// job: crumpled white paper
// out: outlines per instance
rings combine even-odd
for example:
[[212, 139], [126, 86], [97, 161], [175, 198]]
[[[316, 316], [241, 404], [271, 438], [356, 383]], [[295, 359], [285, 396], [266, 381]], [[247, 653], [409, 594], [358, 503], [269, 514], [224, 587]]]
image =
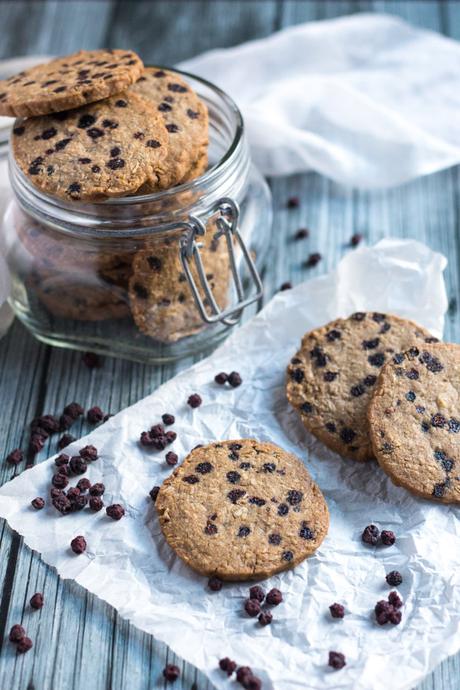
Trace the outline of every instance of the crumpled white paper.
[[290, 27], [267, 37], [230, 48], [211, 51], [181, 63], [180, 67], [214, 82], [233, 97], [242, 110], [254, 159], [265, 175], [283, 175], [312, 169], [346, 185], [370, 188], [394, 186], [419, 176], [457, 164], [460, 160], [460, 43], [436, 33], [415, 27], [394, 16], [363, 13], [331, 20], [311, 22]]
[[[127, 507], [127, 516], [117, 523], [87, 510], [68, 516], [58, 516], [51, 506], [37, 513], [28, 504], [36, 495], [46, 496], [54, 461], [47, 460], [0, 488], [0, 513], [62, 577], [71, 578], [114, 606], [122, 616], [169, 645], [178, 654], [204, 671], [217, 688], [229, 688], [226, 676], [216, 668], [219, 657], [227, 656], [252, 667], [263, 679], [264, 687], [278, 690], [338, 688], [345, 690], [389, 690], [409, 689], [446, 656], [460, 649], [460, 510], [420, 500], [392, 485], [375, 463], [361, 464], [339, 458], [312, 439], [288, 406], [284, 394], [284, 371], [304, 332], [352, 309], [388, 311], [413, 318], [440, 337], [447, 303], [442, 274], [447, 260], [416, 241], [384, 240], [373, 248], [360, 248], [343, 259], [335, 272], [277, 295], [259, 315], [235, 333], [213, 355], [166, 383], [151, 395], [117, 415], [66, 450], [71, 453], [91, 442], [99, 449], [101, 458], [89, 467], [88, 479], [106, 483], [105, 503], [120, 502]], [[331, 513], [330, 533], [316, 554], [292, 571], [272, 578], [264, 586], [281, 588], [285, 601], [274, 612], [274, 623], [264, 629], [241, 613], [248, 586], [228, 583], [220, 593], [207, 592], [205, 581], [176, 558], [162, 537], [148, 491], [168, 476], [163, 453], [149, 453], [138, 445], [139, 434], [167, 412], [175, 414], [178, 437], [173, 449], [182, 457], [196, 445], [219, 439], [250, 437], [272, 441], [301, 456], [324, 493]], [[405, 601], [401, 626], [380, 628], [373, 620], [373, 605], [390, 591], [383, 578], [392, 568], [401, 571], [405, 579], [400, 589]], [[367, 548], [360, 541], [361, 530], [371, 521], [397, 532], [397, 544], [390, 548]], [[224, 389], [212, 382], [216, 371], [239, 369], [245, 382], [238, 389]], [[329, 649], [346, 653], [347, 667], [336, 673], [326, 666]], [[77, 534], [85, 535], [89, 548], [83, 556], [73, 556], [67, 545]], [[327, 607], [335, 601], [343, 602], [348, 613], [343, 621], [331, 620]], [[191, 392], [199, 392], [204, 403], [194, 411], [185, 404]]]

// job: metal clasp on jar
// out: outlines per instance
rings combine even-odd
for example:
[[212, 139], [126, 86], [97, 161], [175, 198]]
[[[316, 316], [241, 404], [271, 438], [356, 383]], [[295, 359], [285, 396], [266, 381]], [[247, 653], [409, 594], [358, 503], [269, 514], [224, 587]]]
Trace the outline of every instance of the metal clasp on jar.
[[[211, 324], [219, 322], [232, 327], [240, 320], [243, 310], [248, 306], [259, 300], [263, 294], [263, 285], [249, 250], [240, 234], [238, 223], [240, 211], [237, 203], [230, 198], [225, 197], [218, 200], [212, 209], [212, 214], [218, 214], [215, 223], [217, 230], [212, 237], [217, 241], [224, 236], [226, 241], [231, 272], [236, 292], [237, 302], [223, 310], [218, 306], [207, 278], [200, 252], [202, 244], [196, 239], [207, 232], [206, 226], [200, 218], [191, 215], [188, 222], [183, 224], [188, 228], [180, 243], [180, 254], [182, 265], [198, 310], [204, 322]], [[249, 296], [245, 298], [241, 276], [235, 251], [235, 245], [241, 249], [242, 259], [245, 263], [252, 281], [255, 286], [255, 292]], [[205, 300], [201, 297], [199, 289], [191, 270], [192, 262], [194, 262]], [[207, 312], [206, 305], [211, 312]]]

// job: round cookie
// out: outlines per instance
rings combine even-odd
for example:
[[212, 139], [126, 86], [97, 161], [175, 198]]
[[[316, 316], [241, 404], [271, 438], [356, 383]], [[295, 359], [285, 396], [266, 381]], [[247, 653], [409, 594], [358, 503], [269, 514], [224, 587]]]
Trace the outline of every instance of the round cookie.
[[133, 51], [117, 50], [102, 50], [86, 51], [82, 50], [72, 55], [54, 59], [49, 62], [32, 67], [4, 80], [0, 80], [0, 115], [25, 117], [43, 115], [73, 108], [109, 97], [126, 89], [142, 75], [143, 63]]
[[34, 184], [45, 192], [67, 200], [95, 200], [107, 197], [121, 196], [135, 192], [147, 179], [152, 180], [167, 154], [168, 135], [162, 119], [150, 102], [133, 93], [125, 93], [69, 111], [19, 121], [14, 128], [12, 136], [14, 157], [23, 172]]
[[156, 502], [160, 525], [168, 544], [185, 563], [198, 572], [208, 576], [215, 575], [224, 580], [243, 580], [265, 578], [293, 567], [315, 552], [327, 534], [329, 523], [328, 509], [322, 493], [298, 458], [271, 443], [248, 439], [222, 441], [194, 449], [161, 487]]
[[[179, 242], [177, 238], [169, 243], [164, 240], [151, 241], [135, 255], [132, 266], [132, 273], [129, 283], [129, 293], [131, 310], [135, 323], [142, 332], [161, 342], [173, 342], [200, 331], [205, 325], [197, 309], [182, 266], [179, 253]], [[226, 306], [230, 280], [230, 269], [228, 252], [225, 237], [214, 240], [212, 230], [208, 229], [204, 237], [199, 239], [203, 244], [200, 253], [209, 284], [218, 305], [222, 309]], [[194, 279], [199, 288], [200, 294], [206, 305], [204, 293], [201, 287], [194, 261], [191, 268]]]
[[373, 450], [381, 467], [394, 483], [420, 496], [446, 503], [460, 503], [460, 345], [437, 343], [439, 344], [414, 346], [403, 354], [397, 353], [383, 368], [368, 410], [368, 417]]
[[291, 360], [287, 370], [287, 397], [290, 403], [300, 414], [304, 426], [327, 446], [341, 455], [360, 461], [365, 461], [373, 457], [366, 414], [371, 395], [382, 366], [394, 354], [414, 345], [436, 341], [429, 332], [413, 322], [395, 316], [378, 313], [358, 312], [345, 319], [338, 319], [305, 335], [302, 340], [301, 348]]
[[177, 73], [153, 67], [145, 68], [143, 75], [130, 90], [151, 101], [162, 116], [169, 134], [169, 151], [162, 170], [158, 177], [154, 177], [149, 181], [146, 190], [150, 192], [174, 186], [183, 180], [199, 157], [204, 147], [208, 146], [208, 113], [206, 107], [193, 90]]

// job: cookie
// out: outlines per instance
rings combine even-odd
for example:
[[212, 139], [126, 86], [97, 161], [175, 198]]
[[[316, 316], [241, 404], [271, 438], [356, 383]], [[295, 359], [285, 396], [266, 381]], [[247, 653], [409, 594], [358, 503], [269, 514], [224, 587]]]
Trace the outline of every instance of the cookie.
[[439, 343], [427, 345], [423, 344], [412, 347], [403, 354], [397, 353], [392, 357], [382, 370], [369, 407], [368, 414], [370, 433], [374, 453], [381, 467], [394, 483], [407, 489], [417, 495], [447, 503], [460, 503], [460, 345]]
[[33, 293], [53, 316], [60, 318], [93, 322], [124, 318], [129, 316], [129, 307], [126, 291], [116, 286], [107, 285], [96, 277], [89, 274], [66, 273], [62, 274], [34, 272], [27, 278], [27, 284]]
[[67, 200], [94, 200], [125, 195], [136, 191], [147, 179], [152, 180], [166, 155], [168, 146], [168, 134], [163, 121], [150, 102], [133, 93], [127, 92], [92, 104], [60, 113], [19, 121], [13, 129], [12, 141], [15, 160], [28, 178], [43, 191]]
[[156, 502], [160, 526], [169, 545], [184, 562], [198, 572], [208, 576], [215, 575], [224, 580], [241, 580], [265, 578], [295, 566], [315, 552], [327, 534], [329, 523], [328, 509], [322, 493], [298, 458], [271, 443], [248, 439], [224, 441], [194, 449], [161, 487]]
[[[129, 283], [129, 294], [132, 316], [140, 331], [161, 342], [173, 342], [200, 331], [205, 325], [197, 309], [182, 266], [179, 251], [179, 237], [172, 241], [161, 238], [147, 243], [145, 248], [139, 251], [133, 259], [132, 274]], [[226, 306], [230, 280], [230, 270], [228, 252], [225, 238], [214, 239], [213, 232], [208, 229], [202, 241], [203, 245], [200, 251], [207, 278], [215, 299], [221, 309]], [[191, 271], [196, 283], [200, 284], [195, 264], [192, 263]], [[203, 300], [208, 304], [201, 286], [199, 291]]]
[[72, 55], [54, 59], [49, 62], [32, 67], [4, 80], [0, 80], [0, 115], [28, 117], [63, 111], [106, 98], [124, 91], [142, 75], [143, 63], [133, 51], [117, 50], [102, 50], [86, 51], [82, 50]]
[[289, 402], [300, 414], [304, 426], [327, 446], [341, 455], [363, 462], [373, 457], [366, 416], [368, 404], [382, 366], [396, 353], [406, 349], [413, 344], [418, 346], [435, 341], [428, 331], [410, 321], [387, 314], [358, 312], [345, 319], [338, 319], [305, 335], [302, 340], [301, 347], [288, 366], [286, 391]]
[[181, 182], [196, 162], [204, 147], [208, 146], [208, 115], [207, 108], [190, 86], [176, 73], [171, 71], [152, 67], [148, 67], [138, 81], [130, 89], [153, 103], [157, 111], [163, 118], [169, 134], [169, 151], [159, 175], [148, 181], [146, 190], [151, 192], [171, 187]]

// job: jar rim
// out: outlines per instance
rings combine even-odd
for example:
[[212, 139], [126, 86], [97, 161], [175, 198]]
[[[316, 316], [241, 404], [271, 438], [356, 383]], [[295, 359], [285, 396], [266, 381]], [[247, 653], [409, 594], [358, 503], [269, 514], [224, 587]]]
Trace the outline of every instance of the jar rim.
[[233, 99], [218, 86], [204, 78], [189, 72], [161, 65], [153, 66], [170, 71], [200, 83], [218, 96], [229, 110], [234, 119], [235, 127], [231, 143], [217, 162], [200, 176], [194, 179], [164, 190], [160, 190], [147, 194], [132, 195], [123, 197], [114, 197], [101, 200], [68, 202], [45, 192], [36, 187], [27, 177], [20, 168], [12, 154], [12, 148], [10, 144], [9, 165], [13, 172], [13, 177], [19, 178], [22, 187], [36, 197], [50, 205], [67, 211], [85, 213], [85, 207], [90, 206], [95, 210], [87, 215], [96, 216], [98, 208], [114, 208], [129, 205], [164, 201], [179, 193], [197, 190], [200, 186], [213, 183], [225, 170], [228, 164], [232, 162], [242, 145], [244, 130], [244, 122], [241, 112]]

